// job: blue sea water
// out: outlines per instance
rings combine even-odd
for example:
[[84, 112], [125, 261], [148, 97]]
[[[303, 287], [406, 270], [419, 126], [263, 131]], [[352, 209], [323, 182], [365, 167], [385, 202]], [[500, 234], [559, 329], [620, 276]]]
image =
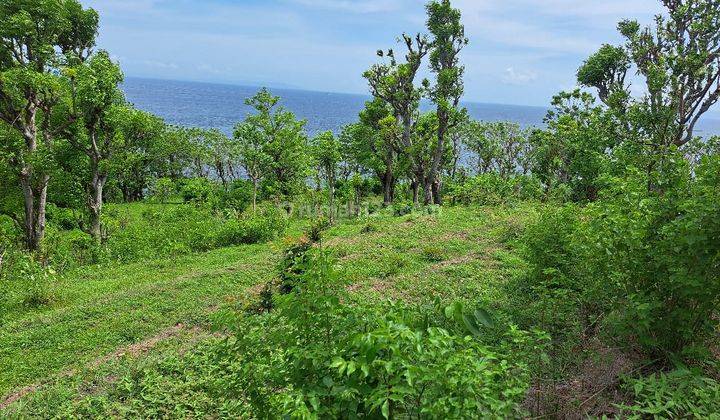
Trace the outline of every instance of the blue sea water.
[[[208, 128], [216, 128], [229, 135], [233, 132], [233, 126], [244, 118], [251, 109], [243, 103], [245, 99], [254, 95], [259, 88], [254, 87], [207, 83], [136, 78], [127, 78], [122, 87], [128, 100], [140, 109], [150, 112], [163, 118], [168, 124]], [[281, 103], [299, 117], [307, 120], [307, 130], [310, 135], [326, 130], [338, 132], [343, 125], [356, 121], [359, 112], [370, 97], [363, 95], [321, 92], [289, 89], [271, 89], [272, 93], [281, 97]], [[469, 102], [464, 104], [472, 118], [488, 121], [506, 120], [516, 122], [523, 126], [542, 126], [547, 109], [542, 107], [538, 107]], [[697, 134], [720, 134], [720, 119], [705, 118], [699, 125]]]

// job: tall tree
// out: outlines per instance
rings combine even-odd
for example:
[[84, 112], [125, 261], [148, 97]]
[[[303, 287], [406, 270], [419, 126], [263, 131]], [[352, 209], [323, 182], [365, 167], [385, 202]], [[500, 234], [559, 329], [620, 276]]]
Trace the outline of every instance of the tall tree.
[[140, 200], [149, 186], [149, 182], [154, 178], [161, 178], [169, 176], [178, 170], [169, 168], [176, 153], [172, 133], [161, 119], [148, 113], [135, 109], [128, 109], [125, 118], [120, 121], [121, 136], [119, 140], [123, 142], [122, 146], [118, 147], [111, 160], [111, 168], [109, 182], [114, 182], [121, 193], [124, 201], [128, 202]]
[[430, 55], [430, 67], [436, 78], [436, 84], [429, 90], [430, 97], [437, 106], [437, 144], [433, 151], [429, 170], [423, 181], [425, 203], [432, 203], [441, 204], [441, 170], [445, 153], [445, 144], [448, 131], [462, 121], [466, 112], [464, 108], [459, 110], [459, 102], [464, 90], [463, 80], [464, 66], [459, 65], [459, 53], [468, 43], [462, 23], [460, 10], [453, 8], [449, 0], [433, 0], [426, 7], [428, 16], [427, 27], [433, 37]]
[[32, 250], [37, 249], [44, 235], [48, 184], [51, 176], [51, 156], [56, 135], [71, 121], [61, 115], [64, 107], [60, 105], [63, 94], [62, 71], [69, 64], [74, 64], [86, 58], [94, 45], [98, 26], [98, 15], [93, 9], [83, 9], [78, 0], [5, 0], [0, 3], [0, 89], [0, 120], [21, 136], [22, 142], [13, 142], [8, 138], [2, 139], [4, 152], [18, 176], [23, 193], [24, 203], [24, 218], [23, 223], [26, 246]]
[[[636, 153], [648, 172], [648, 187], [653, 188], [652, 173], [663, 162], [671, 147], [681, 147], [692, 140], [697, 122], [720, 98], [720, 2], [716, 0], [661, 0], [668, 14], [656, 16], [654, 25], [643, 27], [635, 20], [624, 20], [617, 27], [627, 42], [620, 47], [605, 45], [588, 59], [578, 71], [578, 80], [582, 85], [597, 88], [599, 98], [621, 122], [619, 133], [624, 140], [630, 140], [641, 153]], [[644, 82], [645, 93], [638, 97], [631, 96], [626, 75], [633, 67]]]
[[[425, 80], [422, 87], [415, 86], [416, 76], [424, 58], [429, 52], [430, 44], [426, 36], [418, 34], [414, 37], [403, 34], [402, 38], [406, 51], [404, 63], [397, 63], [395, 52], [391, 49], [386, 52], [378, 49], [377, 56], [389, 58], [389, 62], [374, 65], [362, 75], [368, 80], [372, 95], [387, 103], [392, 107], [394, 116], [400, 124], [402, 129], [398, 144], [394, 145], [398, 153], [406, 154], [412, 146], [412, 133], [413, 127], [419, 114], [418, 110], [419, 102], [428, 84]], [[410, 162], [415, 167], [412, 173], [418, 173], [417, 162]], [[387, 189], [385, 204], [389, 204], [387, 200], [388, 196]], [[412, 182], [423, 182], [414, 178]], [[390, 187], [386, 182], [386, 189]], [[386, 128], [391, 127], [385, 123]], [[386, 134], [390, 133], [385, 129]]]
[[112, 62], [107, 52], [101, 51], [91, 57], [84, 63], [74, 69], [73, 84], [73, 110], [77, 122], [66, 137], [75, 148], [86, 155], [89, 161], [89, 179], [87, 183], [87, 201], [91, 235], [97, 240], [101, 240], [101, 216], [103, 204], [103, 192], [110, 170], [110, 160], [117, 148], [121, 147], [123, 142], [120, 128], [123, 120], [129, 116], [119, 84], [124, 78], [118, 65]]
[[256, 210], [258, 190], [260, 183], [269, 171], [271, 166], [271, 157], [265, 150], [266, 146], [270, 139], [264, 131], [258, 119], [249, 117], [244, 122], [236, 124], [234, 132], [234, 138], [237, 143], [239, 158], [240, 163], [249, 179], [251, 180], [253, 188], [252, 197], [252, 206], [254, 212]]
[[335, 219], [335, 187], [337, 179], [338, 166], [341, 160], [340, 144], [331, 131], [326, 131], [319, 134], [313, 138], [311, 143], [313, 151], [313, 156], [318, 166], [319, 171], [324, 179], [328, 190], [328, 204], [329, 208], [328, 213], [330, 223], [334, 223]]

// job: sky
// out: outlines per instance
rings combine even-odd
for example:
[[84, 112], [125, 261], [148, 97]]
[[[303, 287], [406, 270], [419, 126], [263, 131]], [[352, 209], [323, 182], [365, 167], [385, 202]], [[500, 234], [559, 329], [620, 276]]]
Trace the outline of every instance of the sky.
[[[376, 50], [395, 47], [399, 34], [423, 31], [425, 19], [424, 0], [80, 0], [84, 5], [95, 8], [102, 16], [98, 47], [108, 50], [121, 65], [127, 76], [292, 88], [334, 92], [368, 93], [362, 72], [377, 61]], [[629, 17], [648, 24], [661, 9], [658, 0], [454, 0], [453, 5], [461, 10], [470, 44], [462, 51], [461, 59], [465, 67], [465, 100], [477, 102], [546, 106], [554, 93], [575, 87], [575, 72], [583, 60], [605, 43], [622, 42], [616, 30], [617, 22]]]

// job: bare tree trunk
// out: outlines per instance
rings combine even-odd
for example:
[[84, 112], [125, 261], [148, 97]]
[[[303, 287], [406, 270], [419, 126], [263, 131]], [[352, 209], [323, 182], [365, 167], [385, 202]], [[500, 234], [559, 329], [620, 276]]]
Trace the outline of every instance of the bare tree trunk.
[[435, 179], [435, 180], [431, 185], [431, 187], [433, 195], [433, 200], [434, 204], [441, 205], [442, 205], [442, 198], [440, 193], [441, 189], [441, 180], [439, 179]]
[[413, 179], [411, 182], [411, 186], [413, 197], [413, 204], [418, 206], [419, 202], [419, 183], [417, 179]]

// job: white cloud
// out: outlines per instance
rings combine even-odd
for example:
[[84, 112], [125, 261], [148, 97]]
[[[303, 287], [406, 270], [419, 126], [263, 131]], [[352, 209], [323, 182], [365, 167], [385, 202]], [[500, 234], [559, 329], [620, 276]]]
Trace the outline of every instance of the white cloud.
[[143, 64], [149, 67], [152, 67], [165, 70], [174, 70], [179, 68], [180, 67], [176, 64], [172, 62], [166, 62], [154, 60], [143, 60], [142, 64]]
[[351, 13], [369, 13], [392, 12], [397, 11], [403, 8], [403, 0], [289, 0], [293, 3], [315, 8], [341, 11]]
[[520, 85], [525, 85], [537, 79], [537, 75], [534, 71], [528, 70], [518, 71], [514, 69], [516, 68], [512, 67], [507, 68], [502, 78], [503, 83], [509, 84]]

